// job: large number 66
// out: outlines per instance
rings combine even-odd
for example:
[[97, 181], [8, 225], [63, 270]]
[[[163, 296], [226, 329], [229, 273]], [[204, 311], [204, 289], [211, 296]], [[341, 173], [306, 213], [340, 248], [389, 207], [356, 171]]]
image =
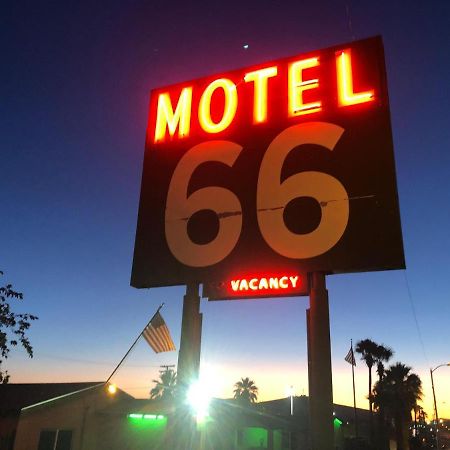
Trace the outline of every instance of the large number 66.
[[[310, 122], [289, 127], [276, 136], [269, 146], [261, 163], [257, 187], [257, 216], [261, 233], [266, 242], [274, 251], [283, 256], [295, 259], [305, 259], [323, 254], [337, 243], [345, 231], [349, 216], [349, 204], [347, 191], [337, 179], [325, 173], [313, 171], [305, 171], [291, 176], [280, 183], [281, 170], [286, 157], [294, 148], [304, 144], [315, 144], [332, 151], [345, 130], [331, 123], [319, 122]], [[168, 191], [165, 218], [167, 243], [173, 255], [183, 264], [194, 267], [204, 267], [220, 262], [233, 250], [240, 236], [242, 227], [242, 209], [239, 200], [235, 194], [225, 188], [212, 186], [200, 189], [187, 196], [188, 184], [193, 172], [200, 164], [210, 161], [220, 162], [232, 167], [242, 150], [238, 144], [228, 141], [210, 141], [192, 147], [181, 159], [173, 174]], [[311, 197], [321, 204], [321, 219], [319, 224], [312, 232], [304, 234], [293, 233], [286, 226], [283, 215], [284, 208], [292, 200], [299, 197]], [[188, 220], [196, 212], [202, 210], [212, 210], [218, 215], [220, 227], [216, 237], [207, 244], [196, 244], [190, 239], [187, 229]]]

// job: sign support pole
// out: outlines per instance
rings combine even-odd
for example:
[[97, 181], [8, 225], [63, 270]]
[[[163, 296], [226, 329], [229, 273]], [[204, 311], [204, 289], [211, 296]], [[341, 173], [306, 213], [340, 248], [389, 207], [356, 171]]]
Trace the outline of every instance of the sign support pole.
[[169, 437], [168, 448], [175, 450], [192, 450], [197, 448], [197, 439], [196, 420], [186, 403], [186, 395], [191, 384], [198, 379], [199, 375], [201, 340], [202, 316], [200, 312], [200, 306], [199, 287], [198, 283], [191, 283], [186, 285], [186, 293], [183, 299], [183, 305], [180, 346], [177, 369], [177, 384], [178, 388], [176, 409], [176, 413]]
[[202, 317], [200, 310], [199, 285], [196, 283], [191, 283], [186, 285], [186, 294], [183, 300], [183, 307], [180, 346], [178, 361], [177, 372], [178, 384], [185, 390], [193, 381], [198, 379], [200, 362], [201, 339]]
[[310, 412], [310, 426], [312, 450], [331, 450], [334, 445], [333, 408], [332, 385], [331, 357], [328, 296], [324, 273], [315, 272], [310, 275], [310, 307], [307, 311], [308, 349], [309, 406]]

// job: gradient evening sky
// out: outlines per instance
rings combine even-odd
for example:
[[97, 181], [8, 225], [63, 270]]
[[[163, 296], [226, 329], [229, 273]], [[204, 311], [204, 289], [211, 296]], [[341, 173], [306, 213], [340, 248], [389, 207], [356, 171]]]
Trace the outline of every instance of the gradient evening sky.
[[[334, 401], [352, 405], [351, 368], [344, 360], [351, 339], [370, 338], [395, 349], [394, 360], [409, 364], [423, 379], [425, 407], [431, 416], [432, 401], [429, 368], [450, 361], [449, 337], [450, 221], [450, 1], [299, 1], [179, 2], [135, 1], [95, 2], [15, 1], [3, 6], [0, 31], [2, 54], [0, 113], [0, 190], [2, 213], [0, 224], [0, 268], [26, 299], [20, 309], [40, 316], [29, 332], [36, 356], [30, 361], [23, 350], [13, 350], [7, 363], [13, 382], [104, 381], [160, 303], [167, 303], [162, 312], [179, 347], [183, 287], [136, 290], [129, 285], [140, 185], [149, 94], [151, 88], [329, 46], [381, 34], [385, 47], [401, 213], [407, 270], [331, 276], [327, 278], [330, 300]], [[250, 376], [260, 388], [260, 399], [284, 397], [286, 386], [293, 385], [297, 395], [307, 393], [306, 316], [307, 297], [269, 300], [203, 303], [202, 374], [211, 380], [215, 396], [231, 396], [233, 383], [243, 376]], [[142, 341], [115, 378], [118, 385], [136, 396], [146, 396], [160, 364], [176, 364], [177, 353], [157, 355]], [[439, 415], [450, 417], [450, 366], [435, 371]], [[358, 406], [367, 408], [367, 368], [358, 361], [356, 376]], [[345, 9], [350, 11], [351, 30]]]

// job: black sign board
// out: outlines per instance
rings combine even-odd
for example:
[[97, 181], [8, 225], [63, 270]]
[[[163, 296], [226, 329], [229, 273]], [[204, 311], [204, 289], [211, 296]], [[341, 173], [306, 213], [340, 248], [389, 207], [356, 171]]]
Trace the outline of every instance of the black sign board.
[[404, 260], [382, 39], [375, 37], [199, 79], [152, 91], [131, 284], [138, 288], [186, 284], [192, 282], [223, 282], [238, 274], [252, 274], [324, 272], [335, 273], [397, 269], [404, 268]]

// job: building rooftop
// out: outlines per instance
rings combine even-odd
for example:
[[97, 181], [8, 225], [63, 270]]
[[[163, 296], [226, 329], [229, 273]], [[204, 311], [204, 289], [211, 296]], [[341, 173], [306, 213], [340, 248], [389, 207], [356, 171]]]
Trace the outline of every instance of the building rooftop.
[[101, 381], [95, 382], [49, 383], [22, 383], [0, 384], [0, 416], [13, 415], [18, 415], [21, 409], [50, 399], [105, 383]]

